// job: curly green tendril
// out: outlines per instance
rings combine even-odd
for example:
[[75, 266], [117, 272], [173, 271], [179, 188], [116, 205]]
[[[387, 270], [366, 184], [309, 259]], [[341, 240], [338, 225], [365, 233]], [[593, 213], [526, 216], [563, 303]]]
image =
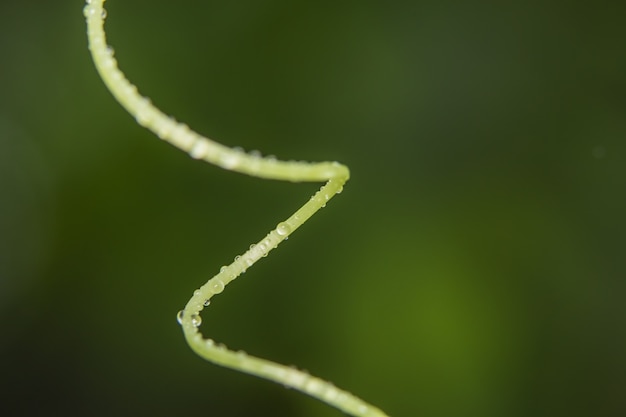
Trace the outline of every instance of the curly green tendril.
[[262, 178], [300, 182], [326, 182], [296, 213], [279, 224], [257, 243], [250, 246], [249, 250], [235, 258], [234, 262], [221, 268], [220, 272], [195, 291], [183, 310], [178, 313], [178, 320], [182, 327], [185, 338], [193, 351], [210, 362], [264, 378], [298, 390], [356, 417], [388, 417], [381, 410], [324, 380], [310, 375], [306, 372], [249, 355], [241, 351], [232, 351], [208, 338], [204, 338], [199, 330], [202, 310], [209, 305], [212, 297], [222, 292], [224, 287], [273, 250], [333, 197], [340, 193], [349, 176], [348, 168], [336, 162], [321, 162], [315, 163], [283, 161], [226, 147], [193, 131], [185, 124], [178, 122], [158, 109], [130, 83], [118, 67], [112, 48], [107, 45], [104, 24], [106, 12], [103, 6], [105, 0], [88, 0], [83, 12], [87, 21], [89, 46], [97, 71], [108, 88], [117, 100], [140, 124], [153, 132], [159, 137], [186, 152], [193, 158], [201, 159], [226, 169]]

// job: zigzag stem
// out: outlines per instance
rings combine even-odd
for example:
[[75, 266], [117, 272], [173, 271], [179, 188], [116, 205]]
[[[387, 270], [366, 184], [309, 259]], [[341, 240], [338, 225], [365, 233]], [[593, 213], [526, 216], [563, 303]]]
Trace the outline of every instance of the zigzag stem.
[[336, 162], [305, 163], [291, 161], [287, 162], [252, 154], [229, 148], [202, 136], [165, 114], [153, 105], [149, 99], [139, 94], [136, 88], [119, 69], [111, 47], [107, 46], [103, 24], [107, 13], [103, 6], [104, 0], [88, 0], [83, 12], [87, 20], [89, 47], [96, 67], [105, 84], [117, 100], [140, 124], [196, 159], [201, 159], [226, 169], [257, 177], [298, 182], [326, 182], [314, 196], [289, 218], [279, 224], [270, 233], [227, 266], [222, 267], [219, 273], [198, 289], [178, 315], [185, 337], [192, 350], [205, 359], [217, 364], [274, 381], [307, 394], [356, 417], [388, 417], [382, 411], [328, 382], [302, 371], [249, 355], [241, 351], [232, 351], [210, 339], [203, 338], [198, 328], [201, 323], [200, 312], [209, 305], [212, 297], [222, 292], [225, 286], [247, 270], [252, 265], [275, 248], [339, 192], [349, 177], [349, 169]]

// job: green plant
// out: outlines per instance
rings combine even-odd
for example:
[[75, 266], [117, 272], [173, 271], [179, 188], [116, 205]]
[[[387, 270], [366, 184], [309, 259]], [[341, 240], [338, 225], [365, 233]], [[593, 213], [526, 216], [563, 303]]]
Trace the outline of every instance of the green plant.
[[262, 178], [301, 182], [326, 182], [315, 195], [291, 216], [279, 224], [261, 240], [227, 266], [222, 267], [220, 272], [197, 290], [177, 317], [189, 345], [199, 356], [217, 364], [274, 381], [312, 396], [349, 414], [359, 417], [386, 417], [385, 413], [355, 396], [303, 371], [249, 355], [241, 351], [232, 351], [210, 339], [204, 339], [198, 329], [201, 323], [201, 311], [209, 305], [212, 297], [222, 292], [225, 286], [280, 244], [334, 196], [340, 193], [349, 177], [349, 169], [336, 162], [307, 163], [303, 162], [286, 162], [226, 147], [194, 132], [186, 125], [176, 121], [156, 108], [149, 99], [139, 94], [136, 87], [130, 83], [119, 69], [111, 47], [107, 46], [104, 28], [105, 10], [103, 6], [105, 0], [87, 0], [84, 12], [88, 27], [89, 48], [98, 71], [105, 84], [118, 101], [140, 124], [196, 159], [201, 159], [226, 169]]

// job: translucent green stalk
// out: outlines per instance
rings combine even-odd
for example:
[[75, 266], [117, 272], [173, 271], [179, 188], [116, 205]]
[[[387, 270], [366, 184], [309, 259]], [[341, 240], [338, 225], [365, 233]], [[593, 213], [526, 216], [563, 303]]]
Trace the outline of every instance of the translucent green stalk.
[[209, 305], [212, 297], [222, 292], [225, 286], [274, 249], [334, 196], [342, 191], [343, 186], [349, 178], [349, 169], [336, 162], [307, 163], [303, 162], [287, 162], [244, 152], [226, 147], [191, 130], [187, 125], [177, 122], [154, 106], [149, 99], [139, 94], [137, 88], [131, 84], [119, 69], [111, 47], [107, 46], [104, 28], [105, 10], [103, 6], [104, 0], [88, 0], [84, 10], [88, 28], [89, 48], [98, 71], [105, 84], [117, 100], [140, 124], [196, 159], [201, 159], [227, 169], [257, 177], [298, 182], [326, 182], [315, 195], [290, 217], [280, 223], [261, 240], [227, 266], [222, 267], [219, 273], [198, 289], [177, 316], [185, 337], [192, 350], [208, 361], [240, 371], [262, 377], [301, 391], [356, 417], [386, 417], [385, 413], [355, 396], [303, 371], [249, 355], [241, 351], [237, 352], [229, 350], [223, 345], [202, 337], [198, 329], [201, 323], [201, 311]]

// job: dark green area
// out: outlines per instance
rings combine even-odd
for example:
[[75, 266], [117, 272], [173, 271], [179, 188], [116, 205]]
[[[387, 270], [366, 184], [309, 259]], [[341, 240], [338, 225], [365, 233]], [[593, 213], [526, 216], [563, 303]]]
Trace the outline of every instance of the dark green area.
[[[227, 144], [288, 159], [339, 160], [352, 168], [352, 178], [341, 195], [272, 254], [227, 288], [204, 313], [203, 331], [230, 347], [304, 368], [362, 396], [395, 417], [626, 416], [626, 2], [585, 3], [543, 2], [221, 1], [108, 0], [107, 32], [123, 70], [157, 105], [200, 132]], [[188, 350], [174, 317], [193, 290], [305, 202], [319, 185], [280, 183], [245, 177], [194, 161], [139, 127], [110, 96], [99, 79], [88, 54], [81, 2], [7, 1], [0, 5], [0, 406], [0, 416], [264, 416], [331, 417], [341, 414], [293, 391], [208, 364]]]

